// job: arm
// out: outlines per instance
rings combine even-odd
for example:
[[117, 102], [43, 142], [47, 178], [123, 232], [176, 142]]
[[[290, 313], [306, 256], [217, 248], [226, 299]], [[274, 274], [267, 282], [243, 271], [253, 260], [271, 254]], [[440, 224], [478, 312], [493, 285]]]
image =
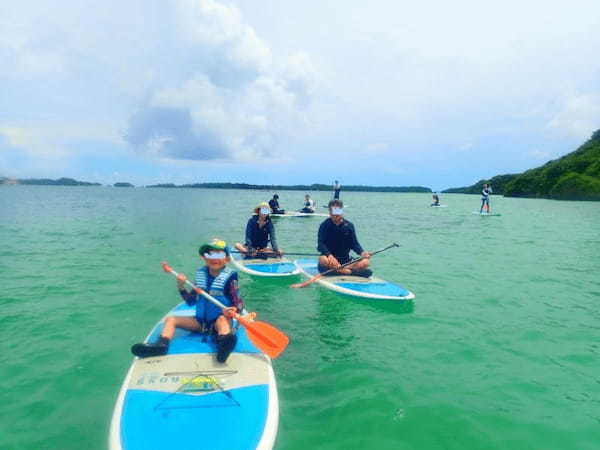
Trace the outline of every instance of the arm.
[[185, 275], [180, 274], [181, 278], [177, 277], [177, 286], [179, 293], [182, 298], [187, 304], [191, 306], [197, 303], [197, 294], [194, 292], [188, 292], [185, 288]]
[[225, 285], [225, 290], [226, 294], [232, 302], [232, 306], [236, 308], [238, 313], [241, 313], [244, 308], [244, 303], [240, 296], [239, 291], [237, 273], [229, 279], [226, 286]]
[[245, 246], [249, 251], [252, 247], [252, 242], [251, 238], [252, 234], [252, 222], [253, 222], [252, 218], [250, 218], [247, 223], [246, 229], [245, 232]]
[[323, 255], [327, 256], [331, 255], [331, 253], [325, 243], [326, 233], [327, 235], [326, 224], [328, 222], [324, 222], [320, 225], [318, 233], [318, 241], [317, 250]]
[[359, 243], [356, 234], [355, 230], [353, 225], [351, 225], [352, 232], [351, 243], [351, 248], [356, 254], [361, 255], [362, 255], [364, 251], [362, 247]]
[[280, 251], [279, 250], [277, 242], [275, 233], [275, 229], [273, 224], [269, 219], [268, 226], [268, 230], [270, 238], [271, 245], [273, 250], [276, 252]]

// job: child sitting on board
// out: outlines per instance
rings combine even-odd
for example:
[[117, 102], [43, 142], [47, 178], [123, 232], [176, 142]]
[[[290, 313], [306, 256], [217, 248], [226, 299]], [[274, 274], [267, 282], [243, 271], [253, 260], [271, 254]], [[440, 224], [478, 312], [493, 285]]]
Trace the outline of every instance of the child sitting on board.
[[231, 320], [234, 315], [243, 311], [244, 305], [239, 295], [237, 279], [237, 273], [225, 267], [229, 260], [229, 251], [225, 242], [217, 238], [200, 246], [199, 253], [205, 264], [196, 271], [195, 285], [208, 293], [224, 304], [227, 308], [223, 310], [195, 292], [188, 292], [185, 288], [186, 275], [180, 274], [177, 278], [177, 286], [181, 296], [188, 305], [196, 305], [195, 317], [169, 316], [165, 319], [163, 329], [157, 342], [151, 343], [139, 343], [132, 346], [131, 350], [133, 354], [139, 357], [146, 357], [163, 355], [167, 354], [170, 342], [174, 335], [177, 327], [200, 333], [216, 333], [217, 354], [216, 358], [218, 362], [224, 363], [235, 346], [237, 339], [233, 333]]

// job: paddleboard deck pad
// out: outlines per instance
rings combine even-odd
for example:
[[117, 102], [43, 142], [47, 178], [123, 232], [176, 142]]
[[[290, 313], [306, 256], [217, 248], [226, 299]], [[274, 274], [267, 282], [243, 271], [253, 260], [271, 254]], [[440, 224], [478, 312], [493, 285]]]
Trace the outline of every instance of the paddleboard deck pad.
[[[213, 337], [178, 329], [170, 345], [168, 354], [164, 356], [134, 359], [117, 398], [110, 429], [109, 446], [110, 450], [189, 449], [271, 449], [274, 444], [278, 426], [278, 395], [270, 358], [257, 349], [248, 338], [243, 327], [238, 327], [236, 346], [224, 365], [219, 363], [215, 359], [216, 347]], [[194, 317], [195, 308], [183, 303], [171, 310], [170, 315]], [[159, 336], [163, 326], [162, 320], [153, 329], [145, 342], [154, 342]]]
[[[409, 300], [415, 298], [414, 294], [398, 284], [386, 281], [372, 276], [368, 278], [349, 275], [336, 275], [330, 276], [326, 275], [315, 282], [326, 288], [347, 295], [370, 299], [393, 300]], [[318, 274], [317, 261], [312, 259], [300, 259], [295, 261], [296, 265], [305, 276], [310, 278]]]
[[244, 255], [236, 252], [231, 252], [231, 263], [240, 271], [254, 276], [267, 277], [280, 277], [297, 275], [300, 271], [293, 262], [284, 257], [282, 258], [270, 257], [266, 259], [258, 258], [244, 259]]

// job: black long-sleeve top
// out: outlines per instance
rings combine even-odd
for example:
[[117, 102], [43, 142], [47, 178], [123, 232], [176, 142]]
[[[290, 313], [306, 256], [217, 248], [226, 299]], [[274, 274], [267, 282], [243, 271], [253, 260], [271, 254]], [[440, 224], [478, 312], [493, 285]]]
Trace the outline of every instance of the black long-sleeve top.
[[364, 251], [357, 239], [356, 232], [352, 223], [344, 219], [339, 226], [334, 224], [332, 220], [328, 218], [320, 225], [318, 235], [318, 243], [317, 250], [322, 254], [327, 256], [332, 254], [337, 258], [348, 259], [350, 249], [359, 255]]
[[273, 251], [278, 251], [278, 246], [276, 238], [274, 226], [270, 218], [267, 218], [265, 225], [261, 228], [258, 223], [259, 219], [258, 215], [254, 215], [248, 220], [246, 228], [245, 239], [245, 246], [257, 249], [266, 248], [270, 240]]

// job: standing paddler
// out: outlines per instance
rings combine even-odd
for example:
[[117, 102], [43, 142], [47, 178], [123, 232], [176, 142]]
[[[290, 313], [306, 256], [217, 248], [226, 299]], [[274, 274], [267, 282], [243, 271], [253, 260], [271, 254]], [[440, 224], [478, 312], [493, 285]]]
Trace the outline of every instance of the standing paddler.
[[334, 196], [333, 194], [333, 199], [339, 199], [340, 195], [341, 185], [338, 181], [339, 180], [335, 180], [333, 186], [333, 190]]
[[351, 249], [363, 259], [338, 270], [336, 272], [340, 274], [368, 277], [372, 275], [372, 271], [368, 269], [369, 263], [370, 253], [363, 250], [358, 241], [354, 227], [352, 223], [344, 218], [343, 203], [340, 199], [335, 199], [330, 201], [328, 205], [330, 217], [320, 224], [318, 234], [318, 244], [317, 249], [320, 253], [318, 268], [321, 273], [331, 269], [339, 268], [343, 264], [350, 262], [351, 258], [349, 253]]
[[483, 212], [484, 206], [486, 206], [487, 212], [489, 215], [490, 211], [489, 197], [492, 192], [492, 190], [491, 185], [485, 184], [483, 185], [482, 194], [482, 199], [481, 197], [482, 202], [480, 210], [480, 214], [481, 213]]

